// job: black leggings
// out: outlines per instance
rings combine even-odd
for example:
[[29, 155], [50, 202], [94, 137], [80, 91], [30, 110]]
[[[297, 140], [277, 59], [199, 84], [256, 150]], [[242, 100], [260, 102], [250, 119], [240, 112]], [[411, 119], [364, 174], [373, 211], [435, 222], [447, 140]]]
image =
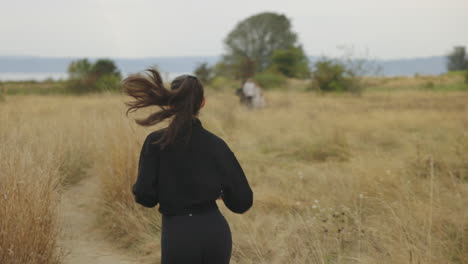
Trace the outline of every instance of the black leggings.
[[198, 214], [175, 216], [167, 216], [163, 215], [162, 220], [161, 247], [161, 264], [228, 264], [230, 260], [232, 247], [232, 242], [231, 233], [229, 225], [219, 210], [219, 208], [211, 211]]

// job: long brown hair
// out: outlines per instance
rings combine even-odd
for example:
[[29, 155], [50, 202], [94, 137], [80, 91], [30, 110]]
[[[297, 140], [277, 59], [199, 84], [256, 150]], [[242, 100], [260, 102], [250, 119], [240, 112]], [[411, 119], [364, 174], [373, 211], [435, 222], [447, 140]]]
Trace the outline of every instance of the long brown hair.
[[179, 76], [172, 81], [170, 90], [165, 88], [161, 77], [158, 71], [153, 69], [149, 69], [144, 73], [131, 75], [123, 80], [122, 85], [123, 92], [135, 100], [125, 103], [128, 107], [126, 114], [150, 106], [159, 106], [161, 110], [151, 114], [146, 118], [134, 120], [140, 125], [145, 126], [154, 125], [168, 118], [173, 118], [169, 126], [164, 132], [162, 137], [157, 141], [163, 149], [178, 140], [188, 142], [191, 134], [192, 124], [192, 120], [194, 116], [198, 115], [204, 96], [204, 90], [202, 84], [195, 76], [189, 75], [183, 75]]

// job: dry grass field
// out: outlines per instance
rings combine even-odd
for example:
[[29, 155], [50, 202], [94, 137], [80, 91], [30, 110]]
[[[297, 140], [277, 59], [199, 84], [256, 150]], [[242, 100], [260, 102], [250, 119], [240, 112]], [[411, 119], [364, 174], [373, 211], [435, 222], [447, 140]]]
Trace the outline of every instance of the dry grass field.
[[[230, 224], [234, 242], [232, 263], [246, 264], [305, 263], [468, 263], [468, 93], [419, 91], [368, 92], [359, 97], [344, 95], [317, 95], [313, 93], [271, 91], [266, 93], [268, 108], [252, 112], [240, 106], [236, 97], [230, 93], [207, 90], [207, 104], [200, 117], [204, 127], [225, 139], [236, 154], [246, 173], [254, 192], [254, 205], [245, 215], [230, 213], [219, 200], [219, 205]], [[61, 226], [57, 205], [63, 192], [87, 177], [98, 179], [97, 226], [110, 235], [115, 246], [144, 257], [147, 263], [159, 263], [160, 216], [158, 212], [135, 204], [129, 189], [135, 178], [138, 155], [145, 136], [155, 128], [139, 128], [131, 119], [145, 113], [126, 118], [122, 96], [109, 94], [84, 96], [8, 96], [0, 106], [0, 263], [56, 263], [61, 261], [61, 248], [56, 246]]]

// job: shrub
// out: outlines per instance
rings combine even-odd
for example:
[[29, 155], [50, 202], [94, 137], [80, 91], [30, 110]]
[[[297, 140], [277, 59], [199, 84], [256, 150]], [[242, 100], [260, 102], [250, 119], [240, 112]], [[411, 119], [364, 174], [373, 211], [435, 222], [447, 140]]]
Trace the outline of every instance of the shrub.
[[203, 84], [207, 84], [212, 80], [213, 76], [213, 68], [208, 66], [208, 63], [205, 62], [198, 65], [194, 72], [194, 73], [197, 77]]
[[73, 61], [69, 64], [68, 69], [69, 78], [72, 79], [83, 79], [87, 77], [91, 70], [92, 66], [88, 59], [84, 58], [86, 59], [81, 59], [74, 61]]
[[282, 86], [285, 85], [286, 81], [287, 80], [285, 76], [279, 73], [276, 73], [272, 71], [266, 71], [268, 72], [264, 72], [254, 75], [254, 79], [262, 88], [267, 89], [277, 88]]
[[117, 67], [113, 61], [108, 59], [99, 59], [93, 64], [91, 68], [90, 73], [96, 76], [98, 80], [101, 76], [107, 75], [111, 75], [120, 77], [120, 72], [117, 68]]
[[464, 70], [468, 68], [468, 60], [466, 54], [466, 50], [464, 46], [456, 46], [458, 47], [454, 47], [453, 51], [447, 56], [447, 67], [448, 71], [460, 71]]
[[103, 75], [97, 80], [95, 85], [96, 89], [95, 90], [100, 92], [109, 91], [118, 91], [120, 88], [120, 83], [121, 79], [119, 76], [113, 75]]
[[429, 89], [434, 89], [435, 85], [433, 81], [428, 81], [424, 84], [424, 88]]
[[93, 65], [86, 59], [82, 59], [80, 60], [74, 61], [68, 66], [69, 79], [66, 86], [68, 90], [73, 93], [79, 94], [92, 92], [115, 91], [119, 90], [121, 77], [120, 73], [113, 61], [108, 59], [99, 59]]
[[209, 87], [213, 88], [214, 90], [218, 90], [231, 89], [229, 90], [235, 89], [240, 87], [240, 86], [239, 82], [233, 80], [226, 77], [220, 76], [215, 76], [211, 81], [209, 85]]
[[353, 70], [344, 63], [337, 60], [330, 59], [326, 58], [323, 58], [315, 63], [315, 68], [312, 74], [312, 78], [315, 86], [321, 90], [319, 91], [330, 92], [347, 92], [360, 93], [363, 87], [359, 84], [359, 80]]
[[86, 77], [87, 78], [79, 79], [69, 79], [66, 84], [66, 89], [70, 92], [76, 94], [80, 94], [92, 92], [94, 89], [93, 85], [93, 81], [90, 78]]
[[6, 94], [6, 89], [4, 88], [2, 83], [0, 83], [0, 102], [6, 101], [5, 100], [4, 94]]
[[272, 63], [271, 68], [281, 73], [285, 76], [292, 78], [297, 78], [304, 79], [309, 77], [310, 75], [309, 63], [308, 59], [305, 55], [303, 50], [301, 46], [297, 47], [292, 47], [288, 49], [279, 49], [274, 51], [271, 59]]

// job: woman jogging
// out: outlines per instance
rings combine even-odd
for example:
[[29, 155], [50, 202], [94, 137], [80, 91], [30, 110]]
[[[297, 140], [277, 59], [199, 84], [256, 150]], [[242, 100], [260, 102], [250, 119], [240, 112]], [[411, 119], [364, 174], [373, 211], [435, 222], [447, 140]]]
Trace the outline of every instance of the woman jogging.
[[146, 207], [154, 207], [159, 203], [159, 211], [162, 215], [161, 250], [161, 264], [227, 264], [231, 259], [232, 241], [230, 227], [218, 208], [216, 201], [220, 197], [228, 209], [239, 214], [246, 212], [253, 204], [253, 193], [241, 167], [234, 154], [223, 140], [204, 128], [198, 117], [200, 109], [205, 105], [204, 88], [196, 76], [182, 75], [172, 81], [170, 90], [165, 88], [159, 73], [155, 70], [148, 70], [148, 75], [132, 75], [124, 80], [122, 86], [125, 93], [135, 99], [127, 103], [128, 107], [127, 113], [150, 106], [159, 106], [160, 110], [143, 119], [136, 119], [137, 123], [143, 126], [154, 125], [166, 119], [172, 118], [168, 127], [151, 133], [146, 137], [140, 153], [137, 179], [132, 189], [136, 202]]

